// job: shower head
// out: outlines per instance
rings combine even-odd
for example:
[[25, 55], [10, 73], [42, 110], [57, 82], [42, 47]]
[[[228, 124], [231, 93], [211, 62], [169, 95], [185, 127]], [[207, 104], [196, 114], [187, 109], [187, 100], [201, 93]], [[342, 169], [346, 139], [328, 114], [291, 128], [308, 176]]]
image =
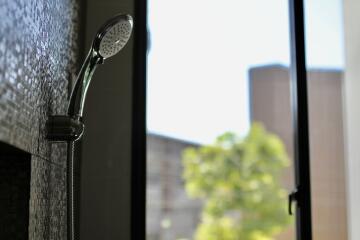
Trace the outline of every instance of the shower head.
[[131, 35], [133, 24], [132, 16], [125, 14], [121, 14], [113, 17], [106, 22], [98, 31], [96, 35], [91, 48], [78, 76], [71, 95], [68, 107], [68, 115], [74, 119], [80, 120], [82, 118], [85, 96], [93, 74], [98, 64], [102, 64], [104, 60], [117, 54], [126, 45]]
[[93, 50], [100, 56], [104, 59], [111, 57], [118, 53], [125, 45], [130, 38], [133, 24], [132, 16], [128, 15], [124, 14], [125, 15], [118, 15], [112, 18], [105, 23], [99, 30], [94, 40], [93, 45]]

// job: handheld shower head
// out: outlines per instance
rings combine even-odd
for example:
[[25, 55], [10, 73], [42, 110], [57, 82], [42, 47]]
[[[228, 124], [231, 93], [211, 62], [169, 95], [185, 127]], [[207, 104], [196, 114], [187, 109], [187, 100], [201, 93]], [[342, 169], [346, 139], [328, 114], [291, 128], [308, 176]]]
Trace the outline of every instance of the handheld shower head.
[[128, 41], [131, 35], [133, 24], [132, 16], [125, 14], [121, 14], [115, 16], [107, 21], [98, 31], [94, 39], [92, 46], [84, 63], [79, 73], [74, 87], [72, 91], [68, 108], [68, 115], [73, 118], [78, 120], [82, 119], [85, 96], [93, 74], [98, 64], [102, 64], [104, 60], [115, 55], [120, 51], [121, 51]]
[[117, 15], [106, 22], [99, 30], [96, 35], [91, 48], [85, 60], [77, 77], [76, 82], [72, 91], [68, 107], [68, 116], [58, 115], [50, 116], [47, 122], [47, 138], [51, 141], [68, 141], [67, 176], [67, 239], [70, 240], [78, 239], [78, 234], [76, 230], [77, 199], [74, 190], [78, 187], [74, 175], [75, 171], [80, 171], [75, 167], [80, 167], [75, 163], [74, 154], [74, 142], [81, 138], [84, 128], [82, 121], [83, 110], [86, 93], [93, 74], [98, 64], [102, 64], [104, 60], [117, 54], [125, 45], [130, 38], [133, 24], [131, 16], [127, 15]]

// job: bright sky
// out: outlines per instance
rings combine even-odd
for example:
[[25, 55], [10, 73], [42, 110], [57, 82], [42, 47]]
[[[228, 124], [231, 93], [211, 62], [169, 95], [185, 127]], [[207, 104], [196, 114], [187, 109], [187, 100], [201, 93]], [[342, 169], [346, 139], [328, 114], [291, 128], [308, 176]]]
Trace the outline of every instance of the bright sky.
[[[151, 37], [151, 47], [148, 60], [148, 131], [200, 143], [212, 143], [217, 136], [227, 131], [232, 131], [242, 135], [246, 133], [249, 127], [248, 71], [252, 66], [279, 63], [289, 66], [289, 47], [288, 0], [149, 0], [149, 26]], [[307, 45], [308, 65], [312, 67], [343, 68], [343, 52], [341, 0], [308, 0], [306, 6]]]

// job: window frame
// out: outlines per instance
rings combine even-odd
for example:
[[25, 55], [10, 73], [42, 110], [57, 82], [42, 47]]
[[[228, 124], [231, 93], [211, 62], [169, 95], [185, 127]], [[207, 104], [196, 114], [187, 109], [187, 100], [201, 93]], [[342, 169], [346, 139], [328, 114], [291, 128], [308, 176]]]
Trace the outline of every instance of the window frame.
[[[289, 0], [290, 35], [290, 39], [291, 67], [290, 66], [291, 80], [292, 112], [294, 135], [294, 153], [295, 189], [292, 196], [296, 202], [296, 235], [298, 240], [312, 240], [312, 234], [311, 201], [310, 163], [309, 134], [308, 105], [307, 73], [306, 64], [305, 39], [304, 12], [304, 0]], [[289, 194], [289, 207], [291, 207], [291, 198]]]

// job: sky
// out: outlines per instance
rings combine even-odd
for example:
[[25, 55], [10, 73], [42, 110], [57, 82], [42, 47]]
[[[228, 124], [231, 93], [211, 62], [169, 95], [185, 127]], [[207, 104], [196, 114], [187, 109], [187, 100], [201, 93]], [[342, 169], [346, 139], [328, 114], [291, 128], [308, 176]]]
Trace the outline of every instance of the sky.
[[[260, 65], [277, 64], [288, 66], [290, 57], [289, 46], [288, 0], [149, 0], [148, 5], [148, 20], [151, 43], [148, 58], [147, 121], [148, 131], [171, 137], [204, 144], [213, 142], [220, 135], [230, 130], [242, 136], [249, 130], [249, 105], [248, 72], [249, 68]], [[305, 4], [306, 42], [307, 62], [308, 68], [343, 68], [344, 60], [341, 0], [306, 0]]]

